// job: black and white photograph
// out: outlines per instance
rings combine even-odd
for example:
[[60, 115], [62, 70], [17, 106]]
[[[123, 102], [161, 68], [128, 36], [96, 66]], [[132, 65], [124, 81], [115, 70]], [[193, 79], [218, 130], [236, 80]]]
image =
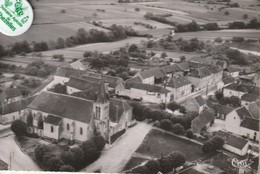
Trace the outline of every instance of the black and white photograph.
[[0, 0], [0, 172], [58, 172], [103, 173], [178, 174], [259, 174], [260, 100], [260, 0]]

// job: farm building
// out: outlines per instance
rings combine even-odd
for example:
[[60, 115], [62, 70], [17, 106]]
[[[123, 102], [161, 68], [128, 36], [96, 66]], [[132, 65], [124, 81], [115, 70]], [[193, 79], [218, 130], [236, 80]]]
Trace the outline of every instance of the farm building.
[[205, 108], [206, 104], [203, 98], [199, 95], [200, 96], [197, 96], [193, 98], [186, 100], [184, 104], [183, 104], [189, 112], [190, 111], [196, 112], [200, 114]]
[[228, 132], [226, 132], [219, 130], [216, 134], [216, 135], [221, 137], [224, 138], [225, 142], [223, 148], [238, 155], [243, 156], [247, 154], [249, 145], [249, 141], [241, 137]]
[[193, 132], [198, 134], [201, 133], [201, 132], [204, 128], [205, 130], [209, 127], [210, 127], [212, 123], [213, 123], [215, 118], [213, 113], [209, 112], [206, 108], [205, 110], [203, 110], [201, 114], [192, 120], [191, 124], [191, 128], [193, 131]]

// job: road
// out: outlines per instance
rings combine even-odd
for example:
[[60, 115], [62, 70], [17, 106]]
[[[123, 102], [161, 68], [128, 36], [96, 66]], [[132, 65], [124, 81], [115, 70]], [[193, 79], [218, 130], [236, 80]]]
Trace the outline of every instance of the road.
[[103, 152], [99, 159], [81, 171], [82, 172], [93, 172], [97, 170], [101, 170], [101, 172], [112, 173], [119, 173], [130, 159], [132, 155], [136, 150], [142, 142], [145, 137], [150, 130], [151, 130], [152, 126], [146, 123], [140, 122], [139, 121], [137, 125], [133, 127], [128, 129], [124, 135], [116, 142], [115, 142], [111, 148]]
[[26, 171], [41, 171], [41, 169], [26, 155], [21, 151], [14, 140], [14, 135], [11, 135], [0, 139], [0, 159], [5, 162], [5, 163], [10, 164], [9, 157], [10, 159], [10, 155], [13, 151], [13, 157], [11, 161], [12, 161], [12, 166], [11, 170], [17, 171], [21, 170]]

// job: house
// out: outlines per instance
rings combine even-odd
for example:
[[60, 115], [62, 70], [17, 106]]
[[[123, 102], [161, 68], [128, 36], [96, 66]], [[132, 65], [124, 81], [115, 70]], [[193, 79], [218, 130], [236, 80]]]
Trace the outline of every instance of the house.
[[238, 135], [244, 136], [248, 138], [252, 139], [256, 141], [259, 141], [259, 120], [254, 118], [253, 116], [245, 106], [242, 107], [237, 109], [229, 113], [226, 117], [225, 123], [225, 127], [226, 131], [231, 132]]
[[241, 96], [241, 105], [245, 106], [249, 105], [249, 104], [257, 101], [260, 100], [260, 97], [256, 95], [248, 93], [245, 94]]
[[184, 72], [188, 72], [190, 70], [190, 66], [189, 62], [185, 61], [183, 62], [177, 64], [177, 65], [180, 70]]
[[64, 84], [69, 81], [70, 77], [80, 77], [88, 73], [87, 72], [87, 71], [80, 70], [67, 67], [58, 67], [55, 74], [54, 75], [54, 81], [53, 85], [57, 84], [61, 83], [59, 84]]
[[234, 66], [229, 66], [225, 69], [225, 73], [229, 75], [230, 75], [236, 79], [240, 78], [239, 77], [239, 72], [240, 70]]
[[211, 73], [213, 77], [212, 78], [212, 83], [215, 84], [219, 84], [217, 83], [221, 82], [223, 75], [223, 71], [220, 67], [212, 65], [207, 67], [209, 68], [209, 70]]
[[162, 83], [166, 76], [166, 75], [162, 69], [158, 67], [154, 67], [156, 68], [147, 69], [149, 70], [142, 71], [136, 74], [135, 77], [140, 77], [140, 78], [142, 82], [142, 83], [147, 84], [158, 84]]
[[162, 67], [162, 69], [167, 76], [169, 80], [170, 79], [177, 75], [182, 75], [183, 73], [181, 69], [179, 68], [177, 64], [173, 64], [169, 65]]
[[192, 84], [186, 77], [180, 76], [174, 76], [176, 77], [172, 77], [166, 85], [166, 88], [170, 90], [173, 96], [172, 100], [176, 101], [182, 99], [186, 97], [190, 94], [191, 94], [192, 90]]
[[73, 77], [72, 76], [66, 84], [65, 82], [67, 89], [67, 93], [70, 94], [81, 91], [83, 91], [96, 85], [98, 84], [91, 81], [89, 81], [79, 78]]
[[77, 60], [68, 65], [67, 67], [79, 70], [86, 70], [90, 67], [89, 66], [88, 62], [84, 62], [84, 60], [80, 59], [78, 60]]
[[94, 73], [86, 73], [88, 74], [83, 76], [80, 78], [90, 81], [92, 81], [96, 83], [100, 82], [101, 79], [104, 83], [108, 91], [112, 92], [114, 93], [116, 88], [119, 86], [122, 86], [123, 80], [122, 78], [106, 75]]
[[196, 112], [200, 114], [205, 108], [206, 104], [204, 100], [201, 96], [200, 94], [199, 96], [197, 96], [188, 100], [186, 100], [183, 104], [188, 111]]
[[191, 62], [202, 63], [200, 64], [211, 65], [215, 65], [222, 69], [225, 69], [227, 66], [227, 62], [222, 60], [215, 59], [211, 57], [204, 58], [202, 57], [194, 57], [190, 59]]
[[1, 106], [0, 109], [0, 122], [1, 124], [5, 124], [10, 123], [16, 120], [20, 119], [26, 110], [27, 105], [28, 105], [32, 102], [35, 97], [35, 96], [31, 97], [30, 97], [17, 101], [7, 104]]
[[241, 156], [243, 156], [247, 154], [249, 145], [249, 141], [239, 136], [235, 135], [231, 133], [220, 130], [216, 133], [216, 135], [221, 137], [225, 140], [225, 144], [224, 144], [223, 148], [233, 153], [237, 154]]
[[127, 82], [122, 88], [117, 88], [116, 93], [117, 95], [122, 96], [127, 96], [131, 98], [132, 99], [137, 99], [148, 102], [157, 103], [165, 103], [170, 102], [173, 97], [171, 91], [166, 88], [163, 87], [158, 85], [154, 85], [139, 83], [131, 83]]
[[201, 112], [203, 113], [200, 113], [197, 117], [192, 120], [191, 125], [191, 129], [192, 129], [194, 133], [199, 134], [204, 129], [206, 129], [211, 126], [211, 125], [214, 121], [215, 118], [213, 113], [208, 111], [207, 109], [206, 109]]
[[208, 67], [202, 67], [197, 69], [193, 69], [188, 73], [187, 77], [190, 82], [192, 82], [192, 83], [195, 87], [195, 91], [198, 91], [207, 87], [207, 86], [212, 84], [213, 82], [213, 76], [211, 72]]
[[6, 104], [7, 104], [21, 100], [23, 96], [22, 95], [21, 91], [17, 88], [7, 88], [9, 89], [5, 89], [1, 92], [0, 93], [0, 99], [1, 103]]
[[116, 104], [119, 110], [117, 115], [110, 115], [110, 109], [112, 100], [109, 100], [105, 91], [104, 81], [98, 84], [94, 88], [90, 89], [86, 92], [87, 99], [80, 97], [49, 92], [43, 92], [39, 94], [31, 104], [27, 107], [30, 112], [24, 115], [24, 120], [30, 120], [27, 118], [33, 117], [33, 125], [29, 125], [31, 128], [30, 132], [50, 140], [58, 141], [65, 139], [80, 142], [86, 141], [92, 137], [95, 132], [100, 132], [109, 143], [112, 129], [116, 133], [122, 129], [127, 129], [132, 122], [132, 108], [122, 100], [123, 104]]
[[215, 105], [214, 108], [216, 116], [216, 118], [224, 121], [226, 120], [226, 116], [231, 112], [235, 109], [234, 108], [222, 105]]
[[235, 82], [235, 77], [234, 79], [231, 75], [227, 75], [223, 73], [222, 81], [219, 82], [217, 86], [217, 89], [220, 90], [221, 90], [225, 87]]
[[237, 83], [233, 83], [223, 88], [223, 93], [224, 97], [228, 97], [235, 96], [240, 98], [249, 91], [247, 86]]
[[250, 103], [247, 107], [248, 111], [250, 112], [254, 119], [255, 119], [259, 120], [260, 118], [260, 108], [259, 110], [260, 106], [260, 101], [255, 101], [257, 102]]

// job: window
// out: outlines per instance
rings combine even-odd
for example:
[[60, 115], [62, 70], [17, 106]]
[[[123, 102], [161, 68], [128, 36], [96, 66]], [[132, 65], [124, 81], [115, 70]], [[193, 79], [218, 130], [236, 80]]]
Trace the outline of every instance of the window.
[[99, 120], [100, 116], [100, 107], [96, 106], [96, 118], [98, 118]]
[[70, 128], [70, 126], [68, 122], [67, 124], [67, 130], [71, 129]]
[[83, 130], [81, 126], [80, 128], [80, 135], [84, 134], [83, 133]]
[[51, 133], [55, 132], [54, 131], [54, 129], [52, 125], [51, 127]]

